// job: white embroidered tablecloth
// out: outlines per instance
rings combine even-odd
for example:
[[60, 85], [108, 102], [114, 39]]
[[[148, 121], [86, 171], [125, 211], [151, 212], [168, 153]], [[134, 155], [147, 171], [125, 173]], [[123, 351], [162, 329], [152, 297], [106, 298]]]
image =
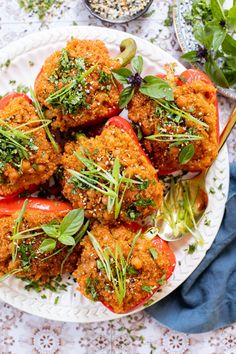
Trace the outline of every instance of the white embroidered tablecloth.
[[[236, 325], [232, 325], [225, 328], [203, 334], [189, 335], [172, 331], [163, 326], [143, 312], [117, 320], [91, 324], [81, 324], [50, 321], [24, 313], [0, 301], [0, 354], [28, 354], [32, 353], [53, 354], [63, 353], [68, 354], [117, 354], [121, 353], [136, 354], [155, 354], [185, 354], [189, 353], [198, 354], [236, 354]], [[178, 58], [180, 54], [180, 49], [172, 26], [165, 26], [165, 21], [170, 11], [172, 0], [154, 0], [146, 16], [128, 24], [116, 26], [104, 24], [89, 14], [81, 0], [64, 0], [59, 8], [52, 9], [43, 25], [38, 19], [37, 15], [26, 13], [20, 9], [17, 0], [0, 0], [0, 47], [26, 35], [42, 29], [68, 25], [102, 25], [129, 32], [146, 39], [159, 46]], [[234, 102], [220, 97], [220, 108], [222, 125], [226, 121]], [[230, 161], [236, 161], [236, 130], [234, 130], [228, 142]]]

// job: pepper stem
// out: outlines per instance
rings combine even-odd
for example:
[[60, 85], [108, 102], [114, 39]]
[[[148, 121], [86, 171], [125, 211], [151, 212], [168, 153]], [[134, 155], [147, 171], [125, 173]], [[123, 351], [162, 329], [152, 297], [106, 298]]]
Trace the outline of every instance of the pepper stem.
[[120, 50], [121, 52], [115, 59], [119, 61], [122, 67], [123, 67], [130, 63], [134, 56], [135, 56], [137, 48], [136, 42], [132, 38], [123, 39], [120, 45]]

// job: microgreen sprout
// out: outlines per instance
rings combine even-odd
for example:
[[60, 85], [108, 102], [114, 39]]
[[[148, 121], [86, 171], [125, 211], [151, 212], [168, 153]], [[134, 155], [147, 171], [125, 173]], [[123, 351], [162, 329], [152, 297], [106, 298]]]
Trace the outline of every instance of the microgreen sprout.
[[56, 152], [59, 152], [59, 147], [52, 135], [48, 127], [48, 125], [45, 125], [45, 122], [48, 122], [45, 118], [44, 114], [38, 101], [36, 97], [35, 93], [32, 88], [30, 88], [30, 92], [32, 99], [34, 105], [38, 115], [40, 119], [40, 120], [44, 126], [44, 128], [48, 138], [52, 144], [52, 145]]
[[170, 189], [163, 201], [162, 205], [157, 214], [156, 221], [156, 225], [157, 229], [161, 232], [163, 221], [168, 224], [171, 230], [172, 238], [175, 239], [184, 234], [189, 233], [194, 236], [195, 240], [198, 245], [202, 245], [204, 242], [202, 236], [197, 229], [197, 218], [198, 216], [196, 212], [197, 197], [199, 193], [199, 189], [194, 190], [194, 193], [191, 191], [188, 185], [185, 181], [181, 181], [175, 182], [173, 177], [170, 184]]

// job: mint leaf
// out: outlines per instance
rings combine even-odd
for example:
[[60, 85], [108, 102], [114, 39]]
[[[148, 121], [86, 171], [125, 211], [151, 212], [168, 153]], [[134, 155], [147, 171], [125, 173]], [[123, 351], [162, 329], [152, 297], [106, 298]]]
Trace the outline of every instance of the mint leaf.
[[53, 238], [58, 238], [59, 234], [58, 235], [59, 225], [47, 224], [41, 226], [42, 230], [49, 236]]
[[56, 240], [50, 239], [47, 239], [43, 240], [38, 249], [39, 252], [43, 253], [51, 251], [55, 249], [56, 245]]
[[147, 96], [152, 97], [150, 98], [157, 99], [164, 98], [169, 101], [170, 101], [174, 100], [173, 91], [173, 90], [169, 84], [165, 81], [160, 78], [152, 76], [146, 76], [144, 79], [142, 84], [140, 88], [140, 92]]

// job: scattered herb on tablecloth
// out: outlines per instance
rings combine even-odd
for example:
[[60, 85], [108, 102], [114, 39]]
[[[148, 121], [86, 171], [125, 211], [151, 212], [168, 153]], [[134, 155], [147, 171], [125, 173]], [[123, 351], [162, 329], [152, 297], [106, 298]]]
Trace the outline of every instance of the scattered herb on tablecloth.
[[28, 13], [37, 15], [39, 19], [40, 20], [44, 20], [46, 16], [52, 12], [53, 8], [59, 8], [62, 4], [63, 6], [63, 0], [19, 0], [19, 5], [24, 11]]

